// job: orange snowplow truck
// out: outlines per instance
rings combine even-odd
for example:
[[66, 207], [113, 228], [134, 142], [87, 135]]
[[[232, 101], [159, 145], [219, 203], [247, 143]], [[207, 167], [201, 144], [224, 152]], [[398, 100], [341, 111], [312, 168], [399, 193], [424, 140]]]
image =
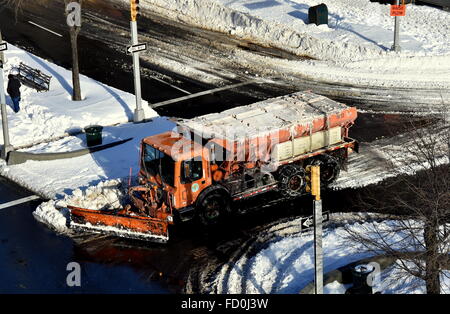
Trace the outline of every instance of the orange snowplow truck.
[[[168, 237], [167, 226], [174, 221], [174, 215], [182, 221], [197, 218], [205, 225], [215, 225], [224, 216], [235, 210], [236, 201], [247, 199], [271, 191], [278, 191], [282, 198], [294, 198], [306, 193], [307, 185], [306, 166], [311, 165], [320, 165], [321, 185], [326, 186], [336, 180], [350, 153], [358, 150], [358, 142], [348, 137], [349, 129], [357, 118], [356, 108], [350, 107], [319, 95], [308, 92], [300, 92], [216, 113], [177, 122], [177, 128], [171, 131], [147, 137], [141, 143], [139, 186], [129, 188], [130, 204], [114, 213], [71, 208], [74, 226], [88, 225], [97, 231], [117, 228], [125, 232], [120, 236], [133, 237], [136, 232], [150, 236]], [[146, 220], [148, 226], [141, 227]]]

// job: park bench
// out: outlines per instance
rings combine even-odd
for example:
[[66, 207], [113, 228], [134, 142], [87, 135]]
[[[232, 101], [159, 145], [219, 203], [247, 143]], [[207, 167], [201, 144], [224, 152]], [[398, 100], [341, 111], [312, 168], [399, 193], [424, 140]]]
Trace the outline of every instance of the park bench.
[[49, 91], [50, 83], [52, 76], [46, 74], [37, 69], [35, 69], [21, 62], [18, 67], [14, 67], [13, 69], [17, 74], [18, 78], [24, 85], [32, 88], [37, 90], [38, 92]]

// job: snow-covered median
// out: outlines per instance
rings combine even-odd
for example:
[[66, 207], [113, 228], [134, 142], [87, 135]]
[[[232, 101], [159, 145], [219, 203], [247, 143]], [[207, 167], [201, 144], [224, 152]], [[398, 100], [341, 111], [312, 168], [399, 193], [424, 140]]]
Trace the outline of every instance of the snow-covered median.
[[36, 219], [41, 222], [60, 233], [68, 233], [69, 229], [67, 226], [69, 217], [69, 213], [66, 207], [67, 205], [92, 209], [97, 209], [116, 208], [120, 207], [122, 201], [126, 193], [124, 187], [124, 183], [120, 180], [110, 180], [108, 181], [102, 182], [95, 186], [88, 187], [87, 189], [76, 189], [70, 194], [59, 200], [52, 200], [43, 203], [37, 207], [33, 214]]

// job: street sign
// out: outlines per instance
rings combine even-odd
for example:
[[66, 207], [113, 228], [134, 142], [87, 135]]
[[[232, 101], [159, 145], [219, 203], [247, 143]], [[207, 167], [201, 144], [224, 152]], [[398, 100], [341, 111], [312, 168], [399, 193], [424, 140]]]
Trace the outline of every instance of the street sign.
[[5, 51], [9, 48], [7, 48], [7, 44], [5, 41], [4, 43], [0, 43], [0, 52]]
[[[302, 217], [301, 220], [301, 231], [305, 231], [310, 228], [314, 226], [314, 218], [313, 216], [309, 216], [307, 217]], [[322, 213], [322, 221], [323, 223], [329, 221], [330, 214], [329, 211]]]
[[136, 53], [138, 52], [147, 50], [147, 44], [145, 43], [143, 44], [138, 44], [130, 46], [127, 46], [127, 53], [130, 54]]
[[406, 14], [406, 5], [391, 5], [390, 10], [390, 16], [405, 16]]

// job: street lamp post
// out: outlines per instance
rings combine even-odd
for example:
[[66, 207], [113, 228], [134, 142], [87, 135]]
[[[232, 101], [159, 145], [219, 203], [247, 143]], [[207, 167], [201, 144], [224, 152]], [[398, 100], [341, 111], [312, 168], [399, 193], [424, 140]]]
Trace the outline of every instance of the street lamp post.
[[[132, 53], [133, 63], [134, 82], [135, 88], [136, 106], [134, 114], [134, 123], [142, 122], [145, 117], [144, 111], [142, 107], [141, 84], [140, 71], [140, 67], [139, 52]], [[131, 28], [131, 45], [133, 46], [138, 44], [137, 19], [139, 15], [139, 0], [130, 0], [131, 12], [131, 20], [130, 24]]]

